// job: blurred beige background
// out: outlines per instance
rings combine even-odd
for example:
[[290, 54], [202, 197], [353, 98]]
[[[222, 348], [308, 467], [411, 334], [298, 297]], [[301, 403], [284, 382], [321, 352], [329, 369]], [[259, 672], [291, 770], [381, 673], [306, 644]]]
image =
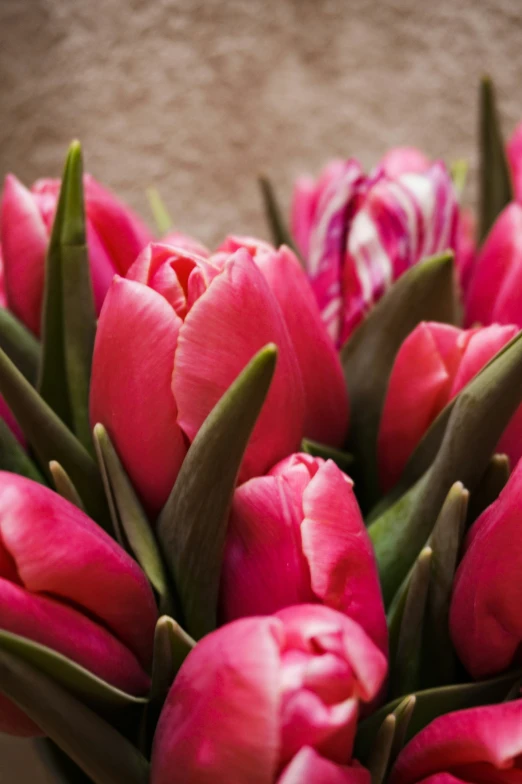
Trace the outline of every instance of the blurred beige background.
[[[83, 142], [88, 170], [125, 198], [150, 221], [144, 188], [153, 184], [160, 190], [177, 226], [210, 244], [229, 231], [265, 234], [255, 177], [260, 170], [268, 172], [287, 201], [293, 177], [304, 170], [315, 171], [331, 155], [357, 155], [370, 167], [388, 146], [410, 143], [449, 160], [475, 156], [476, 88], [480, 73], [490, 72], [497, 84], [506, 133], [522, 115], [522, 0], [380, 0], [205, 0], [0, 0], [0, 177], [12, 170], [28, 184], [38, 176], [59, 174], [68, 141], [77, 135]], [[28, 744], [0, 744], [0, 784], [46, 781], [29, 763]], [[28, 767], [24, 779], [17, 766], [21, 758]]]

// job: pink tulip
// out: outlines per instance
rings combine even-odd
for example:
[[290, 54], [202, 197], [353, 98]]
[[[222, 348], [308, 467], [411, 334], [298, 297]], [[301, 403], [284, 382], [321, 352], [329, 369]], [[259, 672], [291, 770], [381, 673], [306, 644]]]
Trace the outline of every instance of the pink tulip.
[[[20, 443], [25, 444], [25, 440], [23, 434], [10, 409], [2, 396], [0, 394], [0, 419], [2, 419], [20, 442]], [[4, 266], [1, 245], [0, 247], [0, 308], [5, 308], [6, 306], [5, 286], [4, 275]]]
[[246, 249], [232, 253], [220, 267], [188, 251], [154, 243], [145, 249], [124, 279], [115, 277], [101, 312], [94, 351], [91, 392], [91, 420], [105, 425], [132, 480], [150, 511], [156, 514], [167, 499], [189, 444], [214, 406], [257, 351], [272, 341], [279, 349], [276, 371], [266, 400], [247, 449], [240, 474], [241, 481], [265, 472], [278, 460], [296, 450], [303, 435], [304, 395], [300, 371], [280, 309], [261, 273]]
[[391, 772], [388, 784], [520, 784], [522, 780], [522, 699], [516, 701], [458, 711], [441, 716], [433, 721], [410, 741], [400, 754]]
[[[0, 628], [54, 649], [118, 688], [134, 694], [145, 694], [150, 683], [146, 673], [151, 664], [154, 629], [157, 613], [153, 595], [145, 576], [135, 562], [83, 512], [47, 488], [15, 474], [0, 472]], [[37, 728], [16, 708], [0, 696], [0, 731], [26, 735], [39, 734]]]
[[[7, 299], [10, 310], [35, 334], [39, 336], [45, 269], [45, 259], [60, 187], [59, 180], [45, 179], [37, 181], [28, 191], [13, 174], [6, 177], [1, 207], [0, 236], [3, 250]], [[94, 294], [98, 312], [114, 273], [124, 274], [151, 237], [150, 233], [133, 213], [89, 175], [84, 178], [87, 225], [87, 237]]]
[[[159, 721], [152, 752], [151, 784], [171, 784], [173, 775], [185, 784], [226, 781], [236, 784], [274, 784], [283, 773], [282, 783], [296, 781], [295, 775], [285, 780], [285, 765], [317, 769], [320, 763], [307, 752], [304, 761], [302, 750], [308, 748], [336, 765], [349, 766], [360, 700], [369, 703], [380, 690], [386, 671], [386, 659], [356, 623], [333, 610], [315, 605], [303, 605], [283, 610], [272, 616], [241, 619], [203, 638], [186, 659], [172, 686]], [[336, 777], [331, 782], [358, 780]]]
[[[456, 247], [457, 239], [458, 208], [455, 191], [449, 174], [442, 163], [435, 163], [424, 171], [418, 171], [420, 162], [417, 156], [414, 170], [391, 177], [381, 165], [370, 177], [365, 176], [357, 161], [336, 162], [318, 182], [315, 192], [309, 180], [305, 187], [300, 180], [295, 192], [292, 213], [292, 228], [305, 257], [306, 266], [322, 316], [331, 337], [337, 345], [344, 343], [372, 306], [401, 274], [425, 257]], [[392, 172], [406, 164], [403, 152], [383, 162]]]
[[218, 249], [219, 254], [229, 254], [242, 247], [249, 251], [263, 274], [282, 311], [301, 371], [305, 395], [305, 412], [304, 435], [320, 442], [340, 447], [344, 444], [348, 427], [348, 401], [345, 383], [339, 357], [325, 329], [309, 282], [305, 273], [296, 257], [288, 247], [282, 246], [277, 250], [267, 243], [251, 238], [230, 236]]
[[379, 165], [384, 171], [387, 176], [393, 179], [407, 173], [424, 173], [431, 167], [431, 160], [418, 148], [405, 146], [392, 148], [386, 152], [380, 161]]
[[269, 614], [293, 604], [316, 602], [343, 612], [359, 624], [382, 652], [387, 653], [387, 628], [374, 554], [352, 487], [352, 481], [332, 462], [302, 454], [295, 454], [275, 466], [267, 476], [252, 478], [235, 491], [230, 519], [222, 573], [221, 602], [222, 617], [226, 622], [246, 615]]
[[514, 197], [517, 202], [522, 202], [522, 122], [518, 124], [506, 146], [507, 157], [511, 173], [514, 191]]
[[322, 757], [313, 749], [309, 747], [303, 747], [292, 760], [277, 780], [277, 784], [327, 784], [371, 784], [371, 773], [355, 762], [349, 766], [339, 765]]
[[478, 323], [486, 325], [495, 322], [522, 325], [522, 206], [513, 202], [502, 211], [493, 226], [477, 256], [465, 302], [466, 325], [472, 325]]
[[[396, 484], [417, 444], [444, 407], [484, 366], [518, 331], [518, 327], [493, 325], [483, 328], [464, 330], [445, 324], [423, 322], [405, 340], [396, 357], [389, 381], [378, 434], [378, 460], [382, 491], [387, 491]], [[506, 452], [514, 463], [522, 454], [522, 407], [514, 416], [499, 443], [497, 451]]]
[[194, 238], [181, 232], [172, 231], [163, 236], [160, 243], [164, 244], [174, 246], [206, 258], [210, 256], [210, 252], [204, 245]]
[[520, 461], [497, 500], [485, 510], [475, 523], [469, 533], [465, 545], [465, 553], [456, 575], [454, 586], [450, 617], [450, 626], [454, 645], [462, 662], [473, 677], [481, 678], [501, 672], [520, 663], [520, 653], [522, 649], [522, 616], [520, 612], [520, 572], [522, 565], [522, 544], [520, 534], [522, 523], [522, 461]]

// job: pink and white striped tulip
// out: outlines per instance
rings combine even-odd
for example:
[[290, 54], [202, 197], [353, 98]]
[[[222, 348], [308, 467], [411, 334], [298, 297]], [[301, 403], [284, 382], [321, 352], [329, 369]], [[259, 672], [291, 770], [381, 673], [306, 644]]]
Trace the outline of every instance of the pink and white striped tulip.
[[[13, 175], [8, 175], [5, 181], [0, 218], [0, 239], [3, 252], [7, 301], [10, 310], [36, 335], [40, 335], [42, 300], [43, 296], [46, 253], [59, 194], [60, 180], [40, 179], [29, 190]], [[84, 178], [88, 249], [95, 300], [98, 313], [114, 273], [125, 274], [141, 250], [152, 238], [150, 233], [138, 218], [112, 194], [87, 173]]]
[[522, 700], [457, 711], [443, 715], [433, 721], [411, 740], [399, 755], [390, 775], [389, 784], [519, 784], [522, 780]]
[[274, 378], [245, 455], [240, 474], [241, 481], [266, 472], [274, 463], [297, 449], [303, 436], [304, 394], [300, 370], [279, 305], [250, 254], [243, 248], [228, 256], [221, 266], [188, 251], [161, 244], [150, 244], [139, 257], [125, 279], [115, 277], [100, 315], [93, 360], [90, 407], [92, 423], [104, 423], [128, 472], [150, 513], [156, 514], [167, 499], [187, 449], [210, 411], [250, 360], [262, 347], [273, 341], [278, 347], [278, 360]]
[[340, 611], [358, 623], [383, 653], [387, 654], [387, 627], [374, 553], [352, 487], [353, 483], [333, 462], [303, 454], [295, 454], [275, 466], [267, 476], [253, 478], [239, 487], [235, 492], [230, 518], [222, 572], [221, 595], [221, 615], [224, 622], [248, 615], [268, 614], [293, 604], [316, 602]]
[[299, 770], [315, 769], [315, 781], [349, 782], [368, 781], [363, 777], [348, 777], [317, 778], [321, 769], [332, 776], [332, 767], [320, 762], [308, 749], [338, 766], [350, 766], [353, 742], [360, 702], [371, 702], [381, 688], [386, 672], [386, 659], [356, 622], [333, 610], [316, 605], [301, 605], [283, 610], [272, 616], [243, 619], [225, 626], [203, 638], [187, 657], [170, 690], [157, 727], [152, 754], [151, 784], [172, 784], [173, 778], [188, 784], [233, 780], [234, 784], [270, 784], [296, 781], [292, 763]]
[[[395, 177], [389, 176], [381, 165], [370, 177], [365, 176], [358, 162], [351, 159], [343, 163], [336, 160], [320, 178], [314, 190], [309, 180], [297, 182], [292, 211], [292, 229], [305, 258], [306, 266], [324, 322], [333, 341], [338, 345], [343, 344], [368, 311], [397, 278], [410, 267], [425, 257], [457, 247], [458, 204], [451, 178], [444, 165], [438, 161], [422, 172], [418, 170], [421, 161], [415, 159], [416, 171], [403, 171]], [[402, 155], [384, 162], [393, 171], [406, 165]]]
[[[136, 695], [146, 694], [149, 684], [148, 671], [151, 665], [153, 640], [157, 611], [153, 595], [147, 579], [136, 563], [95, 523], [76, 507], [47, 488], [18, 475], [0, 472], [0, 628], [48, 647], [64, 655], [120, 689]], [[0, 731], [20, 735], [39, 735], [39, 729], [5, 698], [0, 696]]]
[[[378, 459], [380, 480], [383, 491], [387, 491], [396, 484], [417, 444], [446, 404], [476, 375], [493, 356], [511, 340], [518, 331], [515, 325], [492, 325], [488, 327], [464, 330], [445, 324], [422, 322], [405, 340], [399, 350], [392, 369], [380, 422], [378, 438]], [[505, 452], [514, 463], [522, 456], [522, 407], [515, 414], [500, 440], [496, 451]]]
[[520, 611], [520, 574], [522, 567], [522, 546], [520, 532], [522, 525], [522, 461], [519, 461], [508, 482], [496, 501], [487, 508], [472, 526], [465, 543], [465, 552], [455, 578], [450, 616], [450, 626], [453, 642], [461, 660], [470, 674], [477, 679], [497, 674], [520, 664], [520, 655], [522, 648], [522, 617]]
[[304, 435], [309, 438], [333, 446], [342, 447], [345, 442], [348, 426], [348, 400], [345, 382], [338, 354], [326, 332], [308, 279], [294, 253], [284, 245], [277, 250], [267, 243], [253, 238], [229, 236], [218, 250], [219, 256], [244, 248], [250, 252], [280, 306], [298, 361], [304, 386], [305, 404]]

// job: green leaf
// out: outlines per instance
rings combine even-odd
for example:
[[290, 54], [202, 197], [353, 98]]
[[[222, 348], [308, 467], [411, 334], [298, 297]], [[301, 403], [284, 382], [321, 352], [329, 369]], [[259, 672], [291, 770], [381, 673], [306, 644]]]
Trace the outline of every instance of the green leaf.
[[431, 574], [424, 626], [425, 631], [422, 662], [422, 684], [423, 688], [451, 683], [457, 678], [457, 659], [451, 639], [449, 627], [449, 614], [453, 583], [466, 522], [469, 497], [469, 493], [460, 482], [456, 482], [450, 490], [435, 524], [429, 543], [433, 553], [431, 567]]
[[0, 690], [15, 703], [97, 784], [149, 784], [149, 764], [136, 748], [109, 724], [51, 678], [11, 652], [0, 650]]
[[301, 256], [290, 233], [277, 199], [273, 186], [268, 177], [264, 175], [260, 175], [258, 179], [261, 191], [266, 217], [271, 232], [273, 245], [277, 248], [282, 245], [285, 245], [291, 249], [302, 262]]
[[6, 308], [0, 308], [0, 347], [7, 355], [28, 381], [35, 385], [37, 379], [41, 350], [39, 342], [15, 316]]
[[[489, 681], [453, 685], [415, 692], [416, 703], [405, 735], [404, 742], [408, 741], [434, 719], [442, 714], [468, 708], [500, 702], [521, 676], [521, 671], [508, 673]], [[399, 697], [378, 710], [359, 724], [356, 739], [354, 757], [365, 760], [368, 756], [377, 733], [386, 716], [395, 711], [404, 698]]]
[[[400, 616], [400, 623], [391, 658], [390, 674], [390, 695], [394, 696], [406, 694], [419, 686], [419, 676], [425, 613], [431, 575], [432, 549], [426, 546], [421, 552], [418, 557], [408, 582]], [[390, 650], [392, 642], [390, 638]]]
[[95, 462], [67, 427], [16, 368], [3, 351], [0, 350], [0, 390], [33, 449], [44, 472], [49, 476], [49, 463], [54, 460], [60, 463], [76, 488], [89, 515], [110, 533], [111, 526], [101, 477]]
[[354, 456], [358, 497], [364, 509], [370, 508], [380, 496], [377, 466], [377, 441], [379, 424], [394, 360], [403, 341], [419, 323], [425, 320], [433, 320], [453, 324], [457, 322], [455, 284], [451, 252], [425, 260], [408, 270], [390, 289], [375, 306], [345, 344], [341, 352], [341, 360], [347, 385], [351, 411], [350, 450]]
[[468, 160], [463, 159], [455, 160], [450, 168], [450, 172], [457, 196], [460, 202], [464, 191], [467, 179], [469, 168]]
[[343, 472], [349, 473], [353, 464], [353, 456], [347, 452], [305, 438], [302, 440], [301, 449], [304, 453], [327, 460], [332, 459]]
[[38, 482], [42, 484], [46, 484], [45, 480], [40, 472], [18, 440], [14, 435], [4, 420], [0, 419], [0, 470], [7, 471], [21, 475]]
[[157, 230], [160, 235], [164, 235], [172, 228], [173, 222], [157, 189], [153, 187], [148, 187], [146, 193]]
[[376, 553], [385, 603], [388, 607], [421, 549], [429, 537], [446, 496], [454, 482], [459, 480], [472, 492], [482, 477], [496, 445], [522, 398], [522, 333], [519, 333], [460, 393], [451, 409], [440, 447], [431, 466], [409, 491], [370, 525], [369, 530]]
[[[59, 414], [64, 413], [64, 421], [71, 424], [73, 431], [88, 450], [93, 449], [88, 410], [90, 376], [96, 326], [96, 316], [86, 242], [82, 156], [79, 142], [73, 142], [69, 149], [63, 177], [58, 206], [52, 232], [46, 268], [46, 285], [44, 298], [43, 337], [44, 349], [40, 385], [41, 394]], [[56, 390], [59, 385], [63, 391]]]
[[127, 694], [98, 677], [75, 662], [55, 651], [26, 638], [11, 633], [0, 629], [0, 652], [7, 652], [26, 662], [54, 680], [78, 699], [97, 712], [101, 713], [105, 716], [114, 716], [132, 709], [141, 709], [147, 703], [146, 699]]
[[467, 518], [467, 528], [481, 515], [483, 511], [495, 501], [507, 483], [511, 472], [509, 459], [507, 455], [503, 454], [495, 454], [491, 459], [475, 491], [471, 494]]
[[82, 770], [54, 743], [47, 738], [36, 738], [33, 742], [39, 756], [43, 762], [47, 770], [52, 772], [54, 784], [92, 784], [92, 780], [84, 774]]
[[51, 461], [49, 467], [53, 480], [55, 488], [57, 493], [83, 511], [86, 511], [80, 497], [75, 487], [70, 478], [61, 465], [56, 461]]
[[497, 112], [494, 89], [490, 77], [485, 77], [481, 80], [480, 89], [480, 119], [479, 123], [480, 143], [480, 207], [479, 238], [482, 243], [499, 214], [508, 203], [513, 200], [513, 190], [509, 168], [506, 157], [505, 148]]
[[242, 458], [271, 383], [277, 360], [277, 348], [270, 343], [254, 357], [214, 407], [200, 429], [188, 451], [171, 494], [157, 522], [157, 533], [166, 563], [170, 570], [181, 604], [183, 626], [196, 640], [215, 628], [220, 574], [229, 510]]
[[150, 523], [126, 474], [105, 428], [100, 423], [94, 427], [94, 436], [97, 450], [103, 464], [110, 485], [111, 495], [120, 522], [129, 546], [159, 597], [160, 612], [165, 613], [172, 612], [174, 604], [164, 563]]
[[393, 763], [404, 746], [408, 729], [416, 703], [416, 697], [412, 694], [403, 699], [394, 711], [396, 722], [395, 732], [390, 757], [390, 767]]
[[366, 762], [366, 767], [370, 771], [372, 784], [381, 784], [384, 782], [390, 759], [396, 727], [396, 720], [395, 715], [391, 712], [383, 721], [376, 735], [373, 747]]

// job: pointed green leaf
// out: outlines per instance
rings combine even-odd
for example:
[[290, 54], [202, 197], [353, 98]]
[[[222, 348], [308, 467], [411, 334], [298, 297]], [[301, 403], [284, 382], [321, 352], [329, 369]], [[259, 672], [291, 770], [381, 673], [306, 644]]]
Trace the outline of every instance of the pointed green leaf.
[[456, 679], [457, 669], [457, 660], [451, 639], [449, 628], [449, 613], [453, 582], [466, 522], [469, 494], [460, 481], [456, 482], [450, 490], [434, 527], [429, 543], [433, 552], [431, 568], [431, 574], [424, 626], [425, 633], [424, 637], [422, 663], [422, 684], [424, 688], [451, 683]]
[[271, 232], [273, 245], [277, 248], [282, 245], [286, 245], [301, 259], [300, 253], [296, 246], [288, 228], [274, 191], [273, 185], [265, 175], [260, 175], [259, 181], [266, 217]]
[[4, 420], [0, 419], [0, 470], [7, 471], [21, 475], [38, 482], [45, 484], [45, 480], [40, 472], [18, 440], [14, 435]]
[[460, 159], [453, 162], [453, 163], [450, 167], [450, 173], [459, 201], [461, 200], [466, 184], [469, 168], [468, 160]]
[[431, 574], [432, 550], [427, 546], [421, 552], [415, 564], [410, 578], [402, 612], [396, 647], [391, 661], [390, 690], [390, 696], [402, 695], [414, 691], [419, 685], [419, 674], [425, 613]]
[[50, 461], [55, 460], [64, 468], [77, 490], [89, 515], [110, 532], [111, 526], [101, 477], [95, 462], [71, 432], [12, 363], [4, 352], [0, 350], [0, 391], [13, 413], [35, 453], [43, 470], [48, 474]]
[[188, 451], [171, 494], [157, 522], [157, 532], [166, 563], [170, 570], [181, 606], [183, 624], [190, 635], [197, 639], [215, 628], [220, 573], [229, 509], [243, 455], [271, 383], [277, 359], [277, 348], [270, 343], [254, 357], [215, 406], [203, 424]]
[[302, 439], [301, 449], [304, 453], [327, 460], [332, 459], [343, 472], [349, 473], [353, 464], [353, 457], [349, 453], [314, 441], [309, 439]]
[[6, 308], [0, 308], [0, 347], [7, 355], [28, 381], [35, 385], [37, 379], [41, 349], [39, 342], [17, 318]]
[[149, 764], [136, 748], [110, 725], [51, 678], [15, 655], [5, 650], [0, 650], [0, 690], [17, 705], [97, 784], [149, 784]]
[[120, 690], [98, 677], [75, 662], [55, 651], [26, 638], [11, 633], [0, 629], [0, 652], [9, 652], [47, 675], [76, 697], [94, 710], [105, 715], [113, 716], [120, 712], [125, 712], [132, 708], [139, 709], [145, 705], [148, 700], [130, 695]]
[[371, 751], [366, 762], [366, 767], [370, 771], [372, 784], [381, 784], [384, 782], [389, 763], [396, 726], [396, 718], [392, 712], [383, 721], [378, 731]]
[[390, 755], [390, 766], [392, 765], [405, 744], [407, 734], [409, 726], [416, 704], [416, 699], [415, 695], [409, 695], [403, 699], [394, 711], [396, 720], [396, 724], [392, 747]]
[[456, 324], [456, 301], [452, 254], [448, 253], [426, 260], [414, 266], [399, 279], [375, 306], [342, 348], [341, 360], [347, 385], [351, 410], [350, 450], [354, 456], [358, 497], [367, 510], [379, 498], [379, 487], [377, 467], [377, 441], [379, 424], [391, 372], [396, 355], [403, 341], [422, 320], [433, 320]]
[[83, 511], [86, 511], [80, 497], [75, 487], [70, 478], [61, 465], [56, 461], [50, 461], [49, 467], [53, 480], [56, 492]]
[[505, 151], [505, 147], [498, 117], [493, 84], [487, 76], [481, 80], [480, 91], [480, 207], [479, 238], [481, 242], [485, 239], [496, 219], [502, 210], [513, 198], [513, 188]]
[[511, 471], [510, 462], [508, 456], [504, 454], [495, 454], [491, 459], [475, 491], [471, 494], [467, 518], [467, 528], [481, 515], [483, 511], [495, 501], [507, 483]]
[[[487, 681], [454, 685], [415, 692], [416, 703], [405, 735], [404, 742], [408, 741], [434, 719], [442, 714], [468, 708], [500, 702], [522, 675], [518, 670]], [[381, 708], [359, 724], [356, 740], [354, 756], [358, 759], [366, 759], [372, 748], [375, 737], [384, 719], [400, 705], [403, 698], [399, 697]]]
[[460, 480], [472, 493], [483, 474], [500, 437], [522, 399], [522, 333], [519, 333], [460, 393], [451, 409], [440, 447], [430, 468], [410, 490], [370, 525], [369, 530], [376, 552], [385, 602], [388, 606], [418, 554], [430, 535], [447, 493], [454, 482]]
[[172, 228], [173, 222], [157, 189], [153, 187], [149, 187], [146, 192], [149, 204], [157, 230], [160, 235], [164, 235]]
[[111, 490], [111, 494], [124, 534], [133, 554], [145, 573], [159, 597], [160, 612], [165, 613], [172, 612], [174, 604], [164, 563], [150, 523], [126, 474], [105, 428], [100, 423], [94, 427], [94, 435], [107, 475]]
[[92, 781], [57, 745], [47, 738], [36, 738], [33, 742], [38, 754], [45, 766], [47, 770], [51, 771], [53, 776], [53, 784], [92, 784]]
[[182, 629], [178, 623], [168, 616], [163, 616], [158, 619], [155, 632], [153, 666], [152, 670], [151, 701], [163, 702], [184, 660], [196, 644], [194, 640]]

